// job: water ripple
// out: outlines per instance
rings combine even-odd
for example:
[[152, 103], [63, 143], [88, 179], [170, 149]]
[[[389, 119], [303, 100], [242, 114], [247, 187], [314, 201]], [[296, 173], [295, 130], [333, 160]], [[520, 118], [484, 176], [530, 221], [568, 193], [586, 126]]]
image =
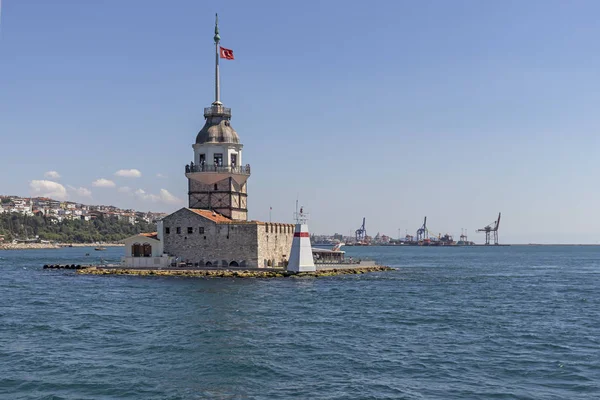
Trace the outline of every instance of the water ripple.
[[[85, 249], [1, 252], [0, 261], [0, 360], [0, 399], [275, 399], [302, 398], [337, 399], [360, 398], [387, 399], [594, 399], [600, 397], [600, 293], [600, 247], [511, 247], [507, 248], [430, 249], [408, 248], [348, 248], [348, 256], [376, 258], [399, 269], [395, 272], [313, 279], [245, 280], [235, 279], [186, 279], [78, 276], [71, 271], [44, 271], [40, 265], [50, 262], [85, 263]], [[122, 249], [109, 249], [103, 257], [116, 261]]]

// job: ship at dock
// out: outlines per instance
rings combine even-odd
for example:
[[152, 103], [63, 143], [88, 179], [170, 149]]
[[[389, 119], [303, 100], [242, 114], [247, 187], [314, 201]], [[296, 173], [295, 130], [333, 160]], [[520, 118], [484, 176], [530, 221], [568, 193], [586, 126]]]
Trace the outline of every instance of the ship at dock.
[[[415, 235], [407, 234], [402, 238], [399, 233], [398, 239], [393, 239], [386, 235], [380, 235], [379, 233], [374, 237], [367, 235], [366, 224], [366, 218], [363, 218], [361, 226], [355, 232], [354, 237], [346, 238], [345, 246], [411, 246], [440, 247], [453, 246], [457, 247], [470, 246], [477, 246], [477, 244], [468, 238], [466, 229], [461, 229], [461, 233], [459, 239], [455, 240], [453, 235], [449, 233], [436, 233], [427, 226], [427, 217], [425, 216], [422, 224], [416, 231]], [[484, 245], [499, 245], [498, 236], [501, 214], [499, 213], [497, 219], [483, 228], [475, 230], [486, 234]], [[321, 239], [319, 243], [314, 243], [315, 246], [330, 246], [334, 243], [330, 241]]]

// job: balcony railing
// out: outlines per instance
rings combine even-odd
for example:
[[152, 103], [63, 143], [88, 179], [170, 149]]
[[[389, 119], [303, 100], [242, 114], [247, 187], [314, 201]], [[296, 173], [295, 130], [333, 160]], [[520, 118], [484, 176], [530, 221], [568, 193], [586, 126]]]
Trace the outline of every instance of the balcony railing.
[[222, 116], [231, 117], [231, 108], [229, 108], [221, 106], [211, 106], [213, 107], [208, 107], [204, 108], [204, 117], [215, 116]]
[[185, 166], [185, 172], [188, 173], [202, 172], [223, 173], [232, 173], [246, 175], [250, 175], [250, 165], [248, 164], [244, 166], [223, 166], [203, 164], [199, 165], [193, 164], [189, 164]]

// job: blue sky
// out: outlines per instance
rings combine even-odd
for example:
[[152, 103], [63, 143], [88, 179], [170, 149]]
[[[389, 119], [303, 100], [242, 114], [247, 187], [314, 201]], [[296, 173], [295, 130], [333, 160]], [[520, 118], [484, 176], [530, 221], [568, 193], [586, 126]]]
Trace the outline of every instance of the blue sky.
[[[469, 230], [471, 240], [482, 241], [473, 231], [491, 222], [502, 210], [501, 241], [514, 243], [543, 242], [600, 243], [598, 174], [600, 81], [599, 2], [590, 1], [451, 1], [295, 1], [220, 2], [132, 0], [83, 1], [69, 0], [3, 0], [0, 27], [0, 193], [24, 195], [53, 191], [71, 200], [169, 212], [185, 205], [187, 186], [183, 168], [193, 157], [192, 144], [203, 123], [202, 109], [213, 101], [214, 46], [212, 41], [215, 12], [219, 12], [222, 45], [235, 51], [236, 60], [222, 62], [222, 101], [233, 110], [232, 123], [244, 144], [244, 161], [252, 164], [249, 192], [250, 219], [267, 220], [271, 205], [273, 220], [290, 221], [297, 196], [311, 213], [310, 227], [314, 233], [352, 233], [366, 216], [368, 234], [415, 232], [426, 214], [432, 231], [459, 235], [462, 227]], [[115, 176], [117, 170], [140, 170], [141, 177]], [[98, 179], [112, 180], [114, 187], [98, 187]], [[48, 171], [57, 171], [61, 178], [44, 177]]]

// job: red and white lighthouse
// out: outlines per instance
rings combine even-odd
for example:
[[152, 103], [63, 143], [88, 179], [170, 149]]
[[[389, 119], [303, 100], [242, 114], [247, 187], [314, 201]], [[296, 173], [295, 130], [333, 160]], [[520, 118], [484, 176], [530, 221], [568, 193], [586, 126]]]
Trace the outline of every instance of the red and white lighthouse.
[[316, 269], [313, 258], [312, 249], [310, 241], [310, 237], [307, 224], [308, 214], [303, 212], [303, 207], [301, 207], [299, 212], [295, 212], [296, 222], [290, 255], [287, 270], [295, 272], [314, 272]]

